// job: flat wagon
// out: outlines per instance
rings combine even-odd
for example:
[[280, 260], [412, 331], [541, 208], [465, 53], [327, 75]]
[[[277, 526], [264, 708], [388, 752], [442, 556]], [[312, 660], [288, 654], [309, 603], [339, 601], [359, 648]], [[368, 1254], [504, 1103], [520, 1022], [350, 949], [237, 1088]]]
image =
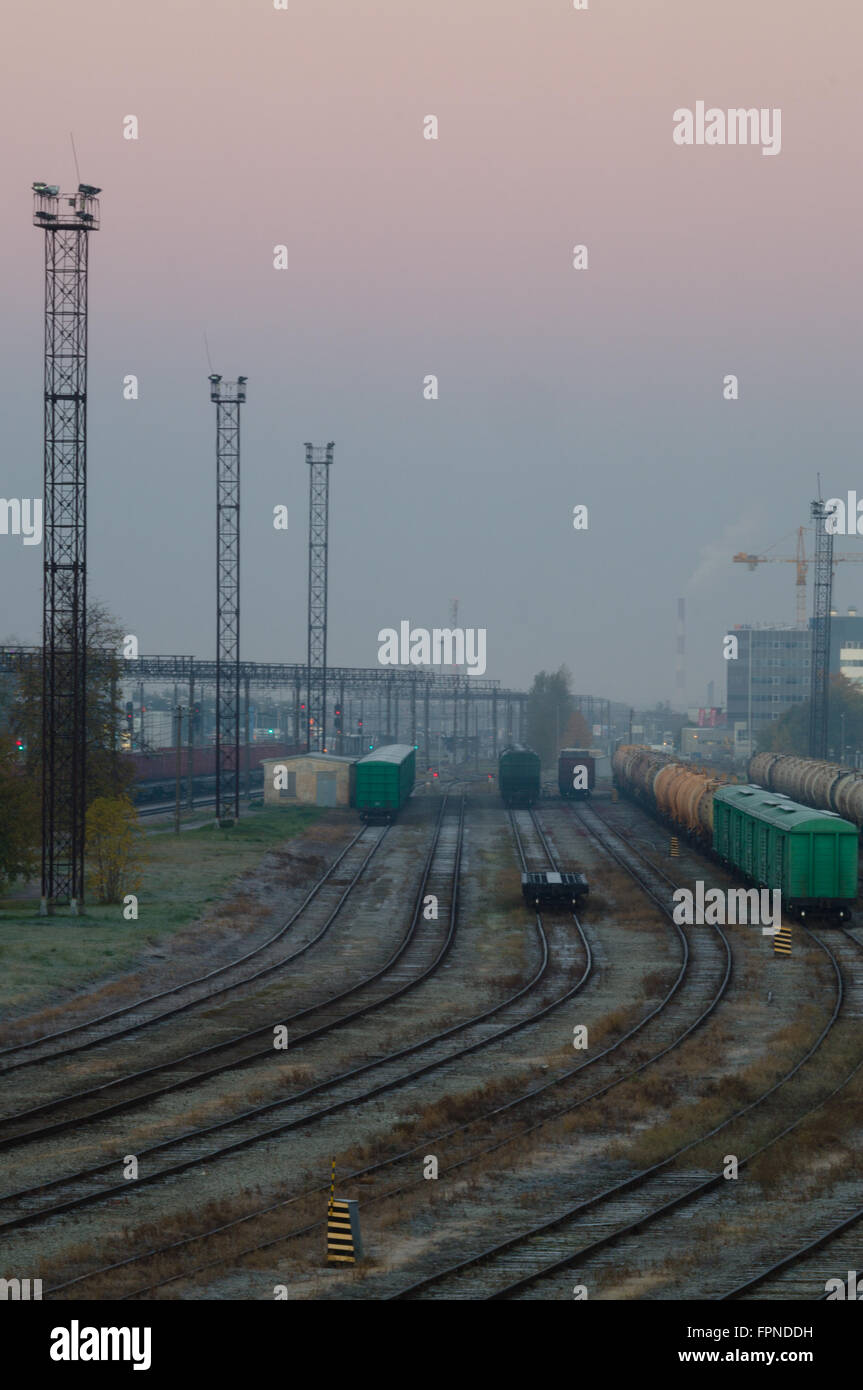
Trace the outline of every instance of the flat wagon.
[[523, 873], [521, 877], [522, 893], [526, 902], [535, 906], [545, 905], [553, 907], [574, 907], [579, 900], [587, 896], [589, 892], [588, 880], [583, 874], [576, 872], [566, 872], [548, 871]]
[[501, 796], [506, 806], [530, 806], [539, 799], [541, 780], [541, 764], [539, 756], [531, 749], [525, 746], [515, 744], [503, 749], [499, 756], [498, 781]]
[[359, 760], [355, 766], [353, 804], [364, 821], [392, 821], [412, 793], [415, 781], [415, 748], [411, 745], [392, 744], [380, 747]]

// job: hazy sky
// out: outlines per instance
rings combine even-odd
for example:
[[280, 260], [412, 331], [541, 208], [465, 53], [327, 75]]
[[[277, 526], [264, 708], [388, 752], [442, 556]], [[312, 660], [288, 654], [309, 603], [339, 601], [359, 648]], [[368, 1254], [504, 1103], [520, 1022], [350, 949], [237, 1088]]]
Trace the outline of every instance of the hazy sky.
[[[102, 230], [92, 236], [90, 286], [89, 584], [146, 652], [215, 654], [215, 408], [209, 401], [204, 332], [216, 371], [249, 376], [242, 459], [242, 657], [304, 660], [308, 483], [303, 441], [337, 442], [331, 479], [330, 661], [373, 666], [382, 626], [445, 624], [455, 595], [463, 624], [488, 629], [488, 675], [524, 687], [538, 668], [569, 663], [578, 689], [638, 703], [674, 696], [676, 597], [688, 599], [688, 701], [701, 704], [709, 678], [724, 692], [721, 638], [729, 623], [794, 619], [793, 566], [733, 567], [737, 549], [791, 553], [821, 469], [826, 497], [863, 487], [859, 455], [861, 229], [859, 149], [863, 109], [863, 12], [857, 0], [595, 0], [581, 13], [567, 0], [290, 0], [286, 13], [267, 0], [79, 0], [6, 7], [0, 44], [2, 130], [2, 497], [42, 496], [42, 234], [32, 226], [30, 184], [36, 178], [74, 189], [73, 130], [82, 179], [102, 186]], [[766, 158], [758, 147], [675, 146], [672, 113], [701, 99], [709, 106], [781, 108], [782, 153]], [[42, 550], [0, 535], [0, 635], [39, 641]], [[841, 565], [835, 601], [863, 605], [863, 572]], [[572, 530], [574, 504], [589, 505], [589, 531]], [[289, 532], [273, 530], [272, 508], [289, 505]], [[572, 269], [573, 244], [588, 245], [589, 270]], [[739, 376], [739, 401], [722, 400], [725, 374]], [[123, 377], [139, 376], [140, 400], [123, 401]], [[438, 375], [440, 399], [423, 400], [423, 377]], [[275, 245], [288, 245], [289, 270], [273, 269]], [[423, 118], [438, 117], [439, 139], [423, 139]], [[123, 139], [125, 116], [138, 117], [139, 139]]]

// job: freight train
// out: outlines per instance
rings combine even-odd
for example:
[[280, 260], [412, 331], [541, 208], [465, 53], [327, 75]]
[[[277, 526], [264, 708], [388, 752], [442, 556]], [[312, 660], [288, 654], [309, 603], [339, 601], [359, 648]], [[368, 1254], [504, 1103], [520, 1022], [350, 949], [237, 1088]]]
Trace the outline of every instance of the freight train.
[[514, 744], [503, 749], [500, 754], [498, 765], [498, 783], [504, 804], [508, 807], [530, 807], [540, 798], [541, 778], [541, 763], [538, 754], [524, 745]]
[[821, 915], [840, 920], [848, 919], [857, 894], [858, 838], [856, 827], [832, 812], [801, 805], [782, 794], [751, 785], [736, 785], [698, 771], [645, 748], [624, 745], [617, 749], [613, 758], [614, 782], [621, 791], [646, 805], [748, 882], [762, 888], [781, 890], [784, 911], [796, 916]]
[[[176, 749], [159, 749], [148, 752], [125, 753], [120, 756], [135, 767], [135, 778], [130, 787], [130, 795], [136, 805], [146, 805], [174, 800], [176, 785]], [[213, 796], [215, 789], [215, 746], [194, 746], [192, 768], [194, 797]], [[260, 765], [261, 759], [292, 755], [301, 751], [299, 747], [279, 742], [261, 742], [249, 744], [250, 786], [256, 789], [263, 785], [263, 775]], [[189, 763], [189, 750], [185, 745], [181, 750], [181, 780], [184, 796], [188, 785]], [[241, 785], [245, 785], [245, 745], [240, 746], [240, 769]]]
[[794, 756], [771, 753], [757, 753], [749, 762], [748, 773], [750, 780], [770, 791], [789, 796], [806, 805], [833, 812], [852, 822], [859, 828], [863, 828], [863, 773], [832, 763]]
[[590, 796], [595, 784], [595, 757], [592, 750], [579, 748], [560, 749], [558, 761], [558, 786], [561, 797], [567, 799], [584, 799]]
[[364, 821], [392, 821], [412, 794], [415, 782], [415, 748], [411, 745], [392, 744], [380, 747], [357, 761], [354, 770], [352, 803]]

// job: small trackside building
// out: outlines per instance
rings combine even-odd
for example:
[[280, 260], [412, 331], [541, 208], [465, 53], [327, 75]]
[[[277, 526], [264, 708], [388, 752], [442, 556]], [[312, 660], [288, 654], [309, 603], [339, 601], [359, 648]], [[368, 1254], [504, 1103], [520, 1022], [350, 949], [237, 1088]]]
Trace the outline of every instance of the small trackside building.
[[349, 807], [352, 803], [356, 758], [327, 753], [308, 753], [288, 757], [261, 759], [264, 777], [264, 805], [315, 805], [323, 807]]

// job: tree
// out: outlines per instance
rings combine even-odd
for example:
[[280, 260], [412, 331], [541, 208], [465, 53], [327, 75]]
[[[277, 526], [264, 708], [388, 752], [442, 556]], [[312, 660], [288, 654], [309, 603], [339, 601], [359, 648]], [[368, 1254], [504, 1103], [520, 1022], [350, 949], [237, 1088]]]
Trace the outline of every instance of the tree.
[[592, 744], [592, 732], [580, 710], [574, 710], [570, 716], [564, 735], [564, 740], [561, 746], [572, 748], [589, 748]]
[[[846, 753], [863, 749], [863, 693], [857, 683], [838, 675], [831, 678], [829, 696], [828, 740], [829, 756], [840, 761]], [[787, 709], [777, 720], [771, 722], [758, 736], [757, 747], [758, 752], [773, 752], [809, 756], [809, 734], [810, 700]]]
[[41, 825], [39, 797], [32, 779], [27, 776], [13, 738], [5, 733], [0, 736], [0, 891], [4, 891], [18, 878], [28, 879], [37, 871]]
[[566, 666], [561, 666], [557, 672], [550, 673], [543, 671], [537, 673], [528, 696], [527, 709], [527, 738], [530, 745], [539, 755], [543, 764], [550, 764], [554, 762], [560, 747], [565, 746], [564, 737], [572, 712], [571, 675]]
[[127, 797], [98, 797], [90, 804], [87, 811], [86, 830], [86, 859], [89, 887], [101, 903], [119, 902], [124, 895], [135, 892], [140, 885], [140, 843], [141, 835], [136, 809]]
[[[118, 752], [116, 734], [119, 709], [120, 660], [113, 653], [118, 650], [123, 633], [105, 608], [97, 603], [88, 606], [86, 727], [87, 741], [86, 766], [86, 792], [88, 804], [99, 797], [124, 796], [134, 778], [134, 764]], [[26, 751], [26, 771], [37, 787], [41, 785], [42, 739], [42, 681], [41, 658], [36, 658], [23, 672], [19, 680], [17, 701], [9, 713], [11, 730], [23, 738]]]

